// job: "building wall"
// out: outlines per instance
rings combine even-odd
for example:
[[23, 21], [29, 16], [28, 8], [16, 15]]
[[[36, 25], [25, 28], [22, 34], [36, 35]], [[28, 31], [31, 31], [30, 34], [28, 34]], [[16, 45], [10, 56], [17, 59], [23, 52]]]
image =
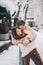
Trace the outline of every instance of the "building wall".
[[[30, 0], [29, 3], [29, 7], [27, 15], [27, 19], [29, 16], [29, 18], [34, 17], [35, 19], [36, 25], [38, 25], [38, 26], [42, 24], [43, 22], [43, 0]], [[30, 10], [29, 11], [29, 9], [30, 9]], [[29, 12], [30, 11], [32, 12]], [[31, 15], [31, 13], [32, 13], [32, 14]]]

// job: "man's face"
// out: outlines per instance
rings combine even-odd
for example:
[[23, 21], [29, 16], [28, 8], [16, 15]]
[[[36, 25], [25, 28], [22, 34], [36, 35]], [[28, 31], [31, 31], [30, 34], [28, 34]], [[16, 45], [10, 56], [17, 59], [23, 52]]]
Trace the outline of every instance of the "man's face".
[[25, 26], [26, 25], [19, 25], [19, 29], [24, 30]]

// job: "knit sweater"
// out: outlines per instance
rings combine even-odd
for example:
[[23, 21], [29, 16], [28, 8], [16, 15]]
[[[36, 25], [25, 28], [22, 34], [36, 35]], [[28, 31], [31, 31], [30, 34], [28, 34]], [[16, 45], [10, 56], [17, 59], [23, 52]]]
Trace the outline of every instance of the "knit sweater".
[[[24, 30], [26, 33], [28, 33], [28, 36], [23, 38], [24, 39], [16, 40], [13, 38], [13, 36], [12, 36], [12, 42], [13, 44], [17, 44], [19, 48], [20, 47], [21, 48], [21, 52], [22, 52], [22, 57], [26, 56], [27, 54], [29, 54], [32, 50], [36, 48], [36, 46], [35, 46], [35, 38], [36, 38], [36, 35], [35, 32], [33, 30], [29, 28], [29, 30], [27, 29]], [[28, 44], [25, 38], [29, 37], [29, 39], [31, 40], [31, 43], [30, 42]], [[24, 44], [21, 42], [24, 41]], [[27, 45], [25, 45], [27, 43]], [[26, 42], [25, 41], [26, 41]]]

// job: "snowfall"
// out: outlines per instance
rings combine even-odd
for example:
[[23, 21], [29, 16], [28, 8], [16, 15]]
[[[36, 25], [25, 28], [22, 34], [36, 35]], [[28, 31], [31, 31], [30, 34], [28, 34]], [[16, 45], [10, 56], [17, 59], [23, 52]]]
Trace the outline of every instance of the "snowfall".
[[[4, 50], [2, 53], [0, 53], [0, 65], [21, 65], [21, 64], [19, 64], [20, 58], [19, 56], [20, 56], [20, 48], [18, 46], [14, 45], [9, 47], [8, 50]], [[37, 37], [35, 41], [36, 44], [36, 47], [38, 51], [43, 62], [43, 30], [39, 30], [38, 32], [35, 31], [37, 35]], [[3, 45], [5, 43], [5, 41], [0, 41], [0, 46]], [[30, 65], [35, 65], [34, 62], [30, 59]], [[7, 43], [8, 41], [6, 41]], [[10, 41], [10, 40], [9, 40]]]

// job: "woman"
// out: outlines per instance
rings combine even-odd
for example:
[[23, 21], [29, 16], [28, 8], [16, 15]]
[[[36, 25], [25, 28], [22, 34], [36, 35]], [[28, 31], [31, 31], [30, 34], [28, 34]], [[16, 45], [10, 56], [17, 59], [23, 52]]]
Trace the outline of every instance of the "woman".
[[14, 29], [12, 29], [12, 44], [16, 44], [21, 48], [22, 56], [24, 63], [24, 65], [29, 65], [30, 61], [30, 58], [32, 58], [36, 65], [43, 65], [42, 62], [42, 61], [38, 52], [35, 45], [36, 34], [35, 33], [32, 29], [31, 27], [25, 25], [25, 22], [21, 20], [22, 21], [18, 21], [16, 24], [16, 28]]

